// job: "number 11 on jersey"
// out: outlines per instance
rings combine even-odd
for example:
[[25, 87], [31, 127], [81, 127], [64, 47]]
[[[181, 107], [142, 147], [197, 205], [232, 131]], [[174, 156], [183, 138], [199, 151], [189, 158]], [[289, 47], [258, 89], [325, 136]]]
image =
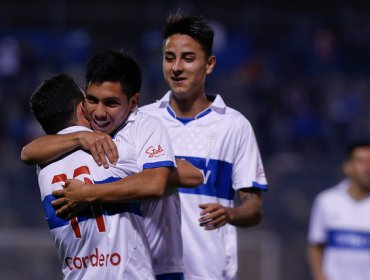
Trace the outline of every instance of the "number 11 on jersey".
[[[92, 204], [91, 206], [91, 210], [96, 221], [98, 230], [100, 232], [104, 232], [106, 231], [105, 224], [103, 216], [103, 211], [101, 205], [97, 203], [98, 204]], [[75, 169], [73, 174], [73, 178], [78, 179], [85, 182], [87, 184], [93, 184], [92, 180], [89, 178], [90, 174], [89, 168], [86, 166], [82, 166]], [[72, 218], [69, 222], [72, 228], [76, 238], [81, 238], [81, 230], [77, 218]], [[53, 177], [52, 184], [59, 183], [64, 183], [67, 179], [67, 175], [65, 174], [58, 174]]]

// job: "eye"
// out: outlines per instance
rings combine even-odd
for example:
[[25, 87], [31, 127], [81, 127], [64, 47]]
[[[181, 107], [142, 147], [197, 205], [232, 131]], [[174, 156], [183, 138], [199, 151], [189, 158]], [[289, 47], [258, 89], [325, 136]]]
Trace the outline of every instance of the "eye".
[[194, 55], [187, 55], [184, 57], [184, 61], [189, 62], [193, 62], [196, 58], [196, 56]]
[[196, 59], [194, 58], [185, 58], [185, 61], [188, 62], [192, 62]]
[[120, 105], [120, 103], [115, 100], [108, 100], [104, 102], [104, 105], [108, 107], [116, 107]]
[[175, 58], [175, 56], [170, 54], [166, 54], [165, 56], [165, 60], [168, 62], [170, 62], [174, 60]]
[[86, 96], [86, 101], [91, 104], [95, 104], [98, 103], [98, 100], [95, 98], [91, 96]]

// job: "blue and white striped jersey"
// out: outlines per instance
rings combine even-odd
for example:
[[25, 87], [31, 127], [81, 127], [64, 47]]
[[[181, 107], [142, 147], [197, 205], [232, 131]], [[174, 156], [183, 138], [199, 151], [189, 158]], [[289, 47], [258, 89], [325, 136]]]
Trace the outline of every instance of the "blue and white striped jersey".
[[[119, 160], [116, 167], [127, 175], [131, 175], [139, 172], [147, 168], [153, 168], [165, 166], [170, 167], [175, 167], [175, 159], [172, 147], [168, 133], [162, 122], [157, 118], [141, 111], [136, 111], [131, 113], [127, 121], [114, 137], [116, 143], [119, 151]], [[178, 193], [169, 193], [158, 199], [148, 199], [141, 201], [140, 205], [144, 220], [144, 228], [151, 252], [153, 269], [156, 275], [171, 273], [183, 273], [182, 258], [182, 248], [180, 229], [181, 220]]]
[[369, 279], [370, 271], [370, 221], [369, 217], [370, 209], [370, 197], [360, 201], [353, 199], [348, 192], [349, 181], [345, 179], [335, 186], [327, 190], [322, 191], [315, 199], [312, 209], [308, 235], [308, 240], [310, 244], [325, 244], [323, 267], [327, 279], [346, 280], [344, 279], [359, 280]]
[[[112, 167], [105, 169], [97, 165], [91, 155], [80, 149], [70, 153], [47, 165], [39, 168], [38, 176], [41, 198], [49, 228], [53, 236], [62, 267], [63, 279], [155, 279], [151, 264], [149, 247], [144, 234], [143, 221], [139, 205], [134, 203], [104, 204], [95, 204], [80, 213], [77, 218], [68, 221], [57, 217], [51, 203], [54, 199], [51, 192], [62, 187], [66, 179], [75, 178], [88, 183], [106, 183], [126, 176], [120, 170]], [[84, 130], [88, 130], [87, 128], [75, 126], [63, 130], [59, 133], [66, 133]]]
[[234, 207], [234, 192], [242, 188], [255, 187], [267, 190], [267, 183], [261, 158], [253, 130], [249, 122], [244, 116], [234, 109], [227, 107], [221, 97], [217, 95], [210, 107], [197, 115], [195, 119], [188, 119], [178, 118], [169, 105], [171, 92], [168, 92], [161, 100], [140, 109], [160, 118], [167, 128], [176, 157], [186, 159], [202, 171], [205, 179], [202, 185], [194, 189], [180, 188], [181, 211], [182, 221], [182, 232], [184, 255], [185, 279], [235, 279], [237, 269], [237, 240], [235, 227], [227, 225], [217, 230], [206, 231], [199, 226], [200, 211], [199, 204], [206, 203], [219, 203], [228, 207]]

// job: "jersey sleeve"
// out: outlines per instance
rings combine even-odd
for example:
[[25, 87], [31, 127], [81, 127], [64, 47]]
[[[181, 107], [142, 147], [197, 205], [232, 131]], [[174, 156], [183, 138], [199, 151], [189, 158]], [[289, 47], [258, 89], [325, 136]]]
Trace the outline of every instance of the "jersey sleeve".
[[268, 187], [263, 165], [259, 149], [254, 132], [248, 120], [241, 115], [238, 120], [235, 132], [237, 134], [235, 138], [236, 151], [235, 160], [233, 164], [232, 178], [233, 184], [233, 188], [236, 190], [243, 188], [256, 187], [266, 191]]
[[319, 195], [314, 201], [311, 211], [311, 213], [308, 231], [308, 242], [311, 244], [322, 244], [326, 242], [326, 241], [325, 218], [322, 197]]
[[176, 167], [174, 154], [170, 139], [166, 129], [162, 122], [157, 118], [153, 116], [147, 115], [137, 123], [136, 133], [137, 145], [137, 161], [138, 167], [140, 171], [144, 169], [150, 168], [165, 167]]

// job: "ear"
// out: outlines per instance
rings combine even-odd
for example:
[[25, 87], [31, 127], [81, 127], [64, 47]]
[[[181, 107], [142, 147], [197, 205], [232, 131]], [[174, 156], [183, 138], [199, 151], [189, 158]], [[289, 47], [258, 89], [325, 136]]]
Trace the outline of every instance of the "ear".
[[81, 111], [83, 115], [87, 120], [88, 116], [85, 110], [85, 107], [86, 97], [82, 103], [81, 101]]
[[205, 73], [210, 74], [211, 74], [216, 64], [216, 57], [215, 55], [211, 55], [207, 60], [207, 72]]
[[83, 103], [84, 102], [80, 102], [77, 106], [76, 110], [76, 114], [77, 124], [82, 126], [89, 127], [90, 127], [90, 125], [85, 113]]
[[129, 105], [130, 111], [133, 111], [138, 105], [139, 100], [140, 96], [140, 94], [138, 93], [134, 93], [136, 94], [132, 96], [129, 101]]
[[344, 162], [342, 166], [342, 170], [344, 174], [348, 177], [350, 177], [351, 171], [352, 169], [351, 164], [349, 160], [348, 160]]

